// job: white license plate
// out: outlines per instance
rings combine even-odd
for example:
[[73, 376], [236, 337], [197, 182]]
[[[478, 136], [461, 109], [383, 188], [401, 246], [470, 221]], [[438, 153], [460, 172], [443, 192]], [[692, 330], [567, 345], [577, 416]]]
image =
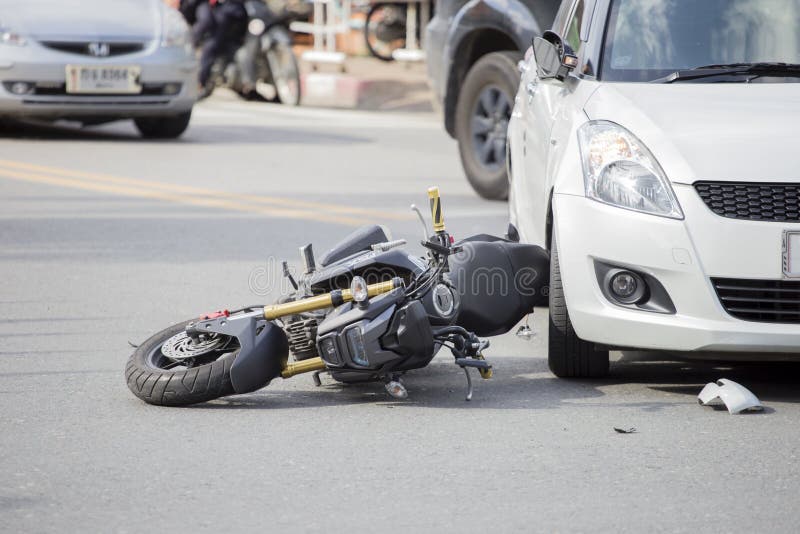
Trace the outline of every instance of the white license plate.
[[74, 94], [136, 94], [141, 93], [142, 87], [139, 80], [142, 69], [138, 66], [90, 66], [68, 65], [66, 69], [66, 87], [67, 93]]
[[800, 278], [800, 231], [784, 231], [783, 242], [783, 271], [785, 276], [793, 278]]

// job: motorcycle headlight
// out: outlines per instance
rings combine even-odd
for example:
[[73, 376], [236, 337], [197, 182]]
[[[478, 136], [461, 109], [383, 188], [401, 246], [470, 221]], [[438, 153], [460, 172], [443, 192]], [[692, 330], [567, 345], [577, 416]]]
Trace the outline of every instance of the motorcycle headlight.
[[359, 365], [365, 366], [369, 366], [368, 355], [367, 357], [362, 331], [360, 326], [354, 326], [345, 331], [345, 335], [350, 353], [353, 362]]
[[645, 145], [625, 128], [608, 121], [592, 121], [583, 125], [578, 131], [580, 149], [583, 166], [586, 197], [600, 202], [626, 209], [670, 218], [683, 219], [683, 213], [672, 188], [663, 170]]
[[182, 14], [174, 9], [167, 8], [163, 9], [162, 22], [161, 47], [186, 47], [190, 45], [190, 29]]

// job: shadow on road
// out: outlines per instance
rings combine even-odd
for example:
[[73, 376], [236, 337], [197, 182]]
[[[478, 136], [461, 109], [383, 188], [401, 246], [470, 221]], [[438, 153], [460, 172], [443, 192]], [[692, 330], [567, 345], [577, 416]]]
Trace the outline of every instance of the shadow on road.
[[[737, 381], [749, 388], [764, 402], [800, 403], [800, 363], [727, 364], [699, 362], [620, 362], [613, 365], [610, 377], [600, 380], [571, 380], [559, 379], [550, 374], [545, 361], [539, 358], [506, 357], [495, 360], [495, 378], [485, 382], [474, 373], [475, 393], [473, 402], [464, 402], [465, 380], [462, 372], [443, 357], [427, 368], [407, 374], [404, 381], [409, 391], [408, 400], [394, 401], [388, 397], [379, 383], [345, 385], [334, 383], [329, 379], [319, 388], [283, 390], [267, 388], [252, 394], [231, 397], [192, 407], [192, 409], [294, 409], [366, 404], [374, 404], [400, 409], [409, 407], [471, 409], [557, 409], [563, 405], [617, 408], [637, 408], [647, 412], [655, 412], [678, 405], [696, 402], [696, 397], [705, 384], [723, 377]], [[625, 396], [611, 399], [618, 388], [625, 387]], [[684, 395], [677, 401], [673, 395], [663, 396], [659, 393]], [[292, 380], [307, 380], [310, 384], [310, 378], [299, 377]]]
[[323, 144], [332, 145], [370, 143], [375, 141], [369, 138], [342, 134], [328, 134], [317, 130], [294, 128], [290, 129], [273, 127], [268, 124], [263, 126], [243, 125], [238, 124], [190, 126], [186, 133], [179, 139], [144, 139], [134, 131], [127, 132], [94, 127], [82, 128], [78, 124], [29, 121], [17, 121], [0, 124], [0, 139], [19, 139], [43, 141], [79, 141], [139, 143], [146, 144], [151, 143], [158, 144], [171, 143], [179, 145], [217, 144], [245, 144], [249, 143], [268, 144]]

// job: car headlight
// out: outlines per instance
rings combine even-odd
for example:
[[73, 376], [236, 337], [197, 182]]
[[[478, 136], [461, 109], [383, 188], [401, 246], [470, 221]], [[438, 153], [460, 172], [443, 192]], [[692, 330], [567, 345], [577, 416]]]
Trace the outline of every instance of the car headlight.
[[24, 46], [28, 43], [25, 37], [0, 23], [0, 44], [16, 46]]
[[683, 213], [672, 188], [663, 170], [648, 149], [629, 131], [613, 122], [605, 121], [591, 121], [580, 127], [578, 133], [584, 176], [586, 196], [597, 201], [626, 209], [670, 218], [683, 219]]
[[181, 13], [173, 9], [165, 8], [163, 12], [162, 20], [161, 47], [188, 47], [190, 44], [190, 31], [189, 27]]

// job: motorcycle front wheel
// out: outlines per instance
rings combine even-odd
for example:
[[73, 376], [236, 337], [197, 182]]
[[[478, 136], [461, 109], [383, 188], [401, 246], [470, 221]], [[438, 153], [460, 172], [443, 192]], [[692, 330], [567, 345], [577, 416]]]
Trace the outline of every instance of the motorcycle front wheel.
[[292, 106], [296, 106], [300, 104], [301, 96], [301, 91], [300, 70], [294, 53], [290, 45], [282, 42], [279, 42], [267, 51], [267, 57], [276, 94], [277, 100], [284, 105]]
[[135, 396], [150, 404], [168, 406], [182, 406], [199, 403], [234, 394], [229, 372], [240, 347], [235, 338], [213, 334], [194, 341], [185, 334], [185, 327], [190, 321], [186, 321], [163, 330], [152, 336], [138, 347], [128, 360], [125, 371], [127, 386]]

